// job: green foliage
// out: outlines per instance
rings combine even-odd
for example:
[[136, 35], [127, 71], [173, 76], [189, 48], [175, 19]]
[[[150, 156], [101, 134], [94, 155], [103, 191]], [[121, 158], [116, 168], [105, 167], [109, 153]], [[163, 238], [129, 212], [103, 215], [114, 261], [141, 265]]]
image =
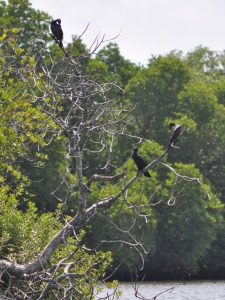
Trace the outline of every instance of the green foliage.
[[[180, 178], [177, 179], [173, 173], [164, 167], [158, 165], [150, 170], [151, 178], [147, 179], [143, 176], [130, 187], [126, 196], [127, 202], [121, 198], [119, 202], [112, 206], [112, 208], [93, 221], [89, 226], [87, 235], [88, 241], [92, 246], [97, 241], [105, 240], [104, 249], [110, 249], [116, 262], [125, 258], [126, 264], [120, 268], [120, 273], [134, 271], [142, 264], [137, 250], [136, 252], [132, 246], [132, 239], [129, 241], [129, 233], [137, 239], [141, 236], [145, 246], [150, 248], [150, 252], [146, 261], [156, 261], [154, 267], [149, 267], [148, 272], [160, 272], [171, 274], [175, 270], [181, 273], [196, 273], [199, 269], [198, 261], [205, 254], [211, 243], [216, 237], [216, 231], [222, 221], [222, 214], [223, 206], [219, 200], [212, 192], [209, 185], [201, 185], [196, 181], [189, 183]], [[124, 183], [122, 182], [114, 186], [107, 184], [95, 184], [92, 188], [91, 198], [97, 198], [93, 202], [105, 198], [110, 195], [115, 194], [121, 189]], [[139, 149], [142, 156], [149, 162], [162, 154], [163, 148], [158, 144], [154, 142], [150, 143], [144, 143]], [[192, 164], [175, 163], [173, 167], [178, 173], [189, 177], [202, 178], [202, 176], [197, 168]], [[122, 168], [128, 173], [126, 181], [128, 181], [134, 176], [137, 171], [132, 159], [129, 158]], [[131, 244], [123, 244], [122, 240], [128, 240]], [[102, 231], [101, 224], [104, 224], [104, 231]], [[107, 240], [115, 242], [107, 244]], [[119, 227], [121, 232], [117, 233]], [[207, 197], [210, 193], [210, 199]]]
[[[64, 198], [67, 192], [68, 188], [65, 181], [62, 185], [62, 178], [61, 174], [66, 173], [66, 168], [69, 168], [69, 166], [64, 164], [64, 158], [66, 154], [65, 147], [65, 138], [60, 138], [62, 139], [57, 139], [52, 142], [50, 147], [43, 147], [42, 153], [38, 152], [36, 156], [40, 157], [40, 154], [45, 157], [44, 164], [40, 167], [31, 169], [28, 163], [24, 164], [23, 167], [24, 170], [27, 174], [29, 171], [29, 179], [31, 180], [31, 184], [27, 189], [29, 194], [32, 195], [32, 201], [36, 204], [39, 213], [48, 212], [54, 212], [58, 205]], [[67, 177], [66, 177], [71, 184], [74, 182], [74, 179], [69, 173]], [[61, 184], [61, 187], [58, 191], [58, 188]], [[74, 200], [73, 205], [74, 207]]]
[[152, 58], [149, 62], [148, 68], [144, 68], [137, 73], [129, 82], [125, 89], [127, 98], [135, 105], [134, 118], [135, 116], [135, 124], [134, 129], [139, 135], [153, 139], [157, 137], [156, 141], [162, 143], [169, 134], [161, 127], [166, 117], [174, 118], [177, 107], [177, 101], [178, 95], [190, 78], [190, 74], [186, 65], [180, 58], [173, 54], [170, 54], [166, 57], [158, 57]]
[[[224, 57], [206, 50], [198, 51], [194, 52], [185, 59], [171, 55], [151, 59], [149, 65], [149, 69], [143, 69], [131, 79], [126, 87], [127, 98], [136, 103], [134, 130], [146, 138], [154, 139], [165, 146], [169, 138], [168, 123], [174, 122], [182, 125], [185, 131], [178, 144], [182, 148], [169, 152], [168, 161], [187, 163], [187, 167], [194, 162], [208, 180], [209, 188], [218, 194], [212, 198], [219, 197], [223, 199], [224, 191], [222, 181], [223, 166], [224, 122], [224, 106], [218, 103], [218, 95], [221, 104], [223, 101], [223, 79], [219, 77], [222, 72], [220, 60]], [[190, 253], [184, 246], [182, 254], [178, 252], [182, 250], [181, 244], [177, 242], [175, 227], [179, 228], [182, 222], [179, 218], [180, 214], [175, 207], [168, 208], [166, 204], [164, 213], [160, 217], [163, 223], [163, 229], [156, 233], [158, 240], [156, 244], [156, 256], [151, 254], [152, 260], [160, 265], [154, 269], [162, 273], [163, 270], [172, 274], [172, 270], [179, 269], [178, 274], [185, 272], [197, 272], [199, 268], [198, 261], [210, 246], [211, 242], [216, 238], [217, 227], [215, 222], [211, 223], [208, 215], [203, 205], [202, 210], [205, 220], [200, 228], [196, 222], [191, 222], [192, 233], [197, 227], [198, 243], [190, 242]], [[166, 216], [168, 211], [173, 212], [174, 216], [178, 218], [171, 226], [174, 230], [174, 235], [166, 230], [160, 239], [161, 232], [168, 228], [169, 220]], [[217, 225], [221, 224], [221, 214], [224, 210], [223, 206], [214, 205], [213, 210], [209, 209], [210, 214], [218, 216]], [[178, 198], [190, 197], [194, 199], [202, 199], [195, 189], [195, 195], [190, 196], [189, 183], [184, 195], [183, 192]], [[181, 206], [184, 213], [188, 213], [188, 207], [182, 202]], [[172, 182], [166, 189], [167, 197], [173, 187]], [[161, 180], [167, 176], [160, 171]], [[183, 230], [188, 237], [188, 226]], [[190, 176], [194, 176], [194, 169], [190, 172]], [[208, 231], [211, 239], [206, 236]], [[174, 253], [174, 259], [172, 259], [171, 253]], [[209, 181], [214, 182], [211, 187]], [[194, 207], [193, 202], [189, 207]], [[191, 66], [191, 60], [195, 63]], [[171, 244], [171, 249], [167, 246]], [[178, 164], [175, 169], [177, 172]], [[199, 186], [195, 187], [200, 190]], [[204, 228], [205, 232], [200, 229]]]
[[31, 7], [31, 3], [27, 0], [10, 0], [6, 2], [1, 0], [0, 4], [0, 12], [1, 35], [3, 28], [16, 31], [12, 28], [17, 28], [18, 32], [17, 36], [18, 46], [26, 51], [31, 50], [32, 55], [38, 55], [46, 53], [46, 43], [52, 40], [49, 34], [49, 23], [51, 20], [50, 16], [46, 13], [35, 9]]
[[1, 193], [1, 201], [0, 205], [1, 209], [0, 224], [0, 238], [1, 256], [17, 263], [24, 263], [29, 262], [35, 258], [38, 253], [42, 250], [62, 225], [60, 223], [57, 217], [53, 216], [52, 213], [44, 214], [38, 216], [34, 205], [31, 201], [27, 203], [27, 210], [23, 212], [19, 210], [18, 201], [13, 193], [8, 197], [3, 193]]
[[222, 71], [220, 67], [221, 65], [221, 55], [219, 55], [219, 53], [213, 51], [206, 47], [200, 46], [198, 46], [192, 51], [187, 54], [186, 59], [187, 64], [191, 71], [192, 75], [199, 79], [203, 79], [206, 81], [211, 81], [216, 79], [222, 75]]
[[[1, 60], [1, 72], [0, 79], [3, 84], [0, 88], [0, 95], [1, 99], [0, 108], [0, 117], [1, 121], [0, 134], [0, 156], [1, 162], [0, 166], [1, 180], [0, 193], [1, 208], [0, 225], [1, 255], [10, 259], [22, 262], [32, 260], [35, 251], [40, 250], [52, 234], [52, 230], [50, 230], [50, 223], [57, 223], [57, 219], [53, 218], [51, 214], [38, 217], [36, 213], [36, 209], [32, 203], [28, 201], [29, 195], [27, 188], [30, 184], [30, 180], [23, 169], [23, 163], [31, 163], [39, 167], [42, 166], [46, 156], [38, 150], [47, 144], [50, 138], [45, 135], [45, 130], [57, 128], [54, 124], [44, 113], [39, 110], [29, 101], [25, 93], [26, 87], [15, 76], [15, 71], [19, 69], [14, 65], [14, 61], [19, 64], [24, 58], [22, 49], [18, 48], [14, 42], [14, 35], [18, 32], [13, 29], [12, 32], [5, 32], [1, 38], [1, 43], [10, 50], [1, 49], [1, 53], [5, 60]], [[32, 57], [28, 57], [27, 62], [20, 68], [20, 72], [29, 76], [32, 66]], [[48, 234], [39, 236], [39, 238], [35, 237], [34, 228], [41, 228], [48, 223]], [[10, 51], [16, 55], [11, 56]], [[24, 208], [24, 212], [19, 209]], [[46, 125], [43, 129], [43, 123]]]
[[[177, 273], [195, 273], [199, 270], [198, 261], [203, 256], [213, 240], [215, 240], [216, 231], [220, 226], [222, 220], [222, 216], [221, 212], [224, 206], [212, 192], [209, 185], [202, 185], [200, 189], [198, 182], [193, 182], [188, 184], [182, 179], [176, 179], [173, 173], [169, 173], [162, 192], [163, 202], [157, 208], [158, 215], [157, 238], [157, 249], [160, 249], [156, 253], [154, 259], [159, 269], [163, 268], [165, 272], [172, 274], [175, 269]], [[201, 178], [202, 176], [194, 165], [185, 165], [181, 163], [175, 163], [174, 168], [178, 173], [197, 178]], [[208, 192], [210, 195], [210, 200], [208, 197]]]
[[[88, 299], [92, 299], [94, 290], [93, 289], [98, 283], [100, 278], [104, 277], [106, 273], [106, 270], [112, 261], [112, 257], [111, 252], [93, 251], [89, 252], [82, 241], [85, 235], [85, 231], [81, 230], [77, 238], [77, 241], [74, 241], [74, 238], [69, 238], [67, 244], [65, 245], [62, 244], [57, 250], [51, 258], [50, 263], [53, 265], [61, 262], [61, 264], [55, 273], [56, 278], [64, 275], [65, 264], [71, 261], [71, 257], [73, 259], [69, 268], [69, 272], [73, 274], [78, 274], [78, 277], [74, 276], [74, 279], [70, 282], [76, 287], [77, 293], [73, 293], [73, 297], [77, 297], [77, 299], [87, 298]], [[56, 296], [61, 294], [60, 289], [58, 292], [56, 287], [56, 291], [50, 291], [47, 296], [48, 297]], [[116, 281], [112, 285], [114, 288], [117, 284]], [[101, 291], [101, 288], [98, 288], [99, 292]], [[79, 274], [86, 276], [79, 276]], [[67, 279], [65, 277], [64, 281]]]
[[108, 45], [98, 52], [97, 56], [97, 60], [98, 59], [106, 64], [108, 68], [108, 72], [110, 76], [111, 80], [116, 81], [117, 84], [122, 88], [124, 88], [127, 83], [129, 79], [133, 77], [139, 68], [134, 64], [124, 58], [120, 53], [120, 51], [118, 45], [114, 43], [109, 43]]
[[179, 95], [179, 101], [180, 99], [179, 107], [180, 111], [185, 111], [186, 114], [196, 122], [199, 127], [203, 123], [209, 122], [213, 118], [215, 109], [217, 103], [217, 99], [214, 92], [212, 87], [204, 82], [191, 82], [190, 84], [186, 85], [182, 92]]

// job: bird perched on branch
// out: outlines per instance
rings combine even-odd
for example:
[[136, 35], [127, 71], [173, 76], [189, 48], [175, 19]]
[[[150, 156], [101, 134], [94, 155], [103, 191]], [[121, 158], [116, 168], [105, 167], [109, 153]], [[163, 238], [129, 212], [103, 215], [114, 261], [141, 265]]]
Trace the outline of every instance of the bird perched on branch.
[[63, 49], [63, 42], [62, 44], [63, 36], [63, 32], [61, 26], [61, 19], [56, 19], [51, 22], [51, 30], [52, 34], [51, 34], [54, 39], [61, 49], [62, 47]]
[[[138, 170], [139, 170], [138, 173], [142, 171], [148, 164], [143, 158], [142, 156], [138, 154], [138, 149], [136, 146], [133, 150], [132, 157], [134, 161], [137, 166]], [[144, 172], [144, 175], [147, 177], [151, 177], [151, 176], [148, 171], [148, 170]]]
[[181, 132], [182, 127], [181, 126], [181, 125], [173, 123], [170, 123], [169, 127], [172, 131], [172, 133], [169, 143], [167, 147], [167, 149], [169, 149], [174, 146], [172, 145], [177, 142], [177, 138], [178, 138]]

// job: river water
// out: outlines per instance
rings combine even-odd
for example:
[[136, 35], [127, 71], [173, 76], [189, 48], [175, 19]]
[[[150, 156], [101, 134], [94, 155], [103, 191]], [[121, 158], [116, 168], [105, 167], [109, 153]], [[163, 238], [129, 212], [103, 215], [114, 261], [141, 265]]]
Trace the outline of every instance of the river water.
[[[156, 300], [225, 300], [225, 281], [181, 281], [179, 282], [146, 282], [138, 284], [137, 283], [138, 291], [143, 297], [143, 299], [152, 299], [156, 296]], [[131, 283], [120, 283], [120, 289], [122, 290], [122, 294], [118, 300], [132, 300], [139, 299], [135, 295], [135, 291]], [[105, 299], [116, 299], [111, 297]]]

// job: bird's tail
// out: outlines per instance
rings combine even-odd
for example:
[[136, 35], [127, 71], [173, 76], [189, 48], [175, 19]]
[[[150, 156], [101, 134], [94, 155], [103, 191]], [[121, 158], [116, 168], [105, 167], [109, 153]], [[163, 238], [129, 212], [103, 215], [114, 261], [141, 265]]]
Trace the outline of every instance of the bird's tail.
[[149, 172], [147, 171], [145, 171], [144, 173], [144, 177], [145, 176], [150, 178], [151, 176]]
[[62, 49], [63, 48], [63, 44], [62, 40], [59, 40], [58, 43], [60, 48]]

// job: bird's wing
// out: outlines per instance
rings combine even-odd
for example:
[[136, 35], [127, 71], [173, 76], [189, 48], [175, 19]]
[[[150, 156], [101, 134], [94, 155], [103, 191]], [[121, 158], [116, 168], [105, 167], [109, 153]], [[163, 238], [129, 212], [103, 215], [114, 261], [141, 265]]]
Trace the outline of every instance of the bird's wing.
[[143, 170], [143, 168], [145, 168], [148, 164], [146, 160], [140, 155], [139, 156], [139, 160]]

